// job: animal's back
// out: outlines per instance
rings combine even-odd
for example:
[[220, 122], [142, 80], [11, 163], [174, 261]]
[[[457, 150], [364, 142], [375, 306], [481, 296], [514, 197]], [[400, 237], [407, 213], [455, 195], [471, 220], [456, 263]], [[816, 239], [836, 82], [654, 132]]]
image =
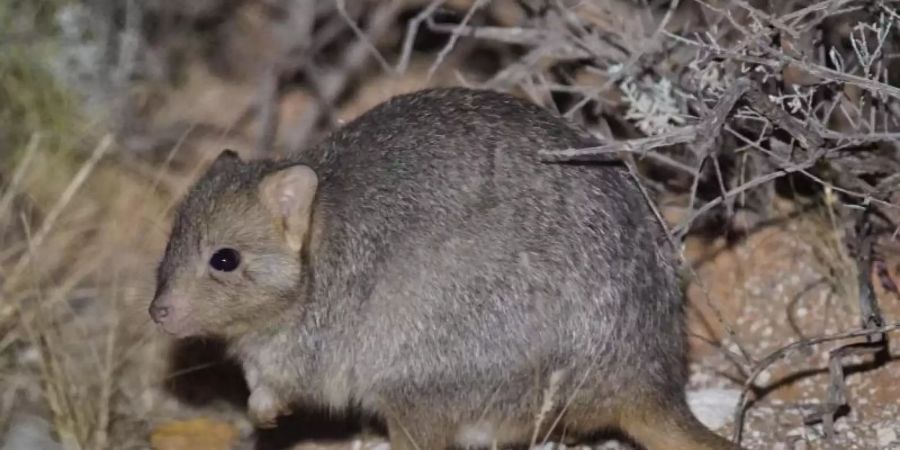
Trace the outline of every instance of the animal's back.
[[[316, 274], [319, 279], [354, 279], [326, 296], [345, 299], [358, 309], [361, 323], [353, 323], [358, 371], [351, 383], [359, 395], [388, 388], [405, 389], [414, 385], [432, 391], [465, 385], [476, 401], [501, 378], [539, 376], [545, 382], [551, 371], [565, 368], [575, 380], [593, 370], [582, 388], [594, 395], [645, 383], [680, 385], [683, 381], [680, 306], [673, 269], [659, 228], [638, 188], [621, 165], [573, 165], [540, 163], [537, 151], [598, 145], [588, 134], [530, 103], [497, 93], [459, 89], [438, 89], [392, 99], [343, 128], [319, 148], [319, 173], [323, 178], [321, 199], [337, 217], [324, 218], [326, 253], [354, 264], [328, 264], [340, 272]], [[524, 393], [512, 388], [500, 394], [521, 397]]]

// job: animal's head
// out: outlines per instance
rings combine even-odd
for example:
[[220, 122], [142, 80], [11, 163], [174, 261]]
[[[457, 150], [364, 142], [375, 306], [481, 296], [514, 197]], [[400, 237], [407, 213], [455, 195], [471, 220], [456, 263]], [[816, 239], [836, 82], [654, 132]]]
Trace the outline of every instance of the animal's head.
[[149, 310], [152, 319], [168, 332], [180, 337], [215, 334], [227, 337], [237, 337], [281, 315], [297, 298], [302, 271], [302, 251], [308, 241], [318, 178], [312, 169], [305, 165], [281, 166], [269, 161], [242, 161], [234, 151], [224, 150], [179, 205], [165, 254], [157, 269], [157, 289]]

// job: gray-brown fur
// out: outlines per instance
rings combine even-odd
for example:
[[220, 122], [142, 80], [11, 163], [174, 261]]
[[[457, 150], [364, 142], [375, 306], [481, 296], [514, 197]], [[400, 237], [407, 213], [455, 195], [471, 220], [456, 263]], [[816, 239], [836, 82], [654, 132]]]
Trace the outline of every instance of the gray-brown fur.
[[[698, 424], [684, 404], [686, 348], [682, 301], [671, 256], [660, 228], [635, 183], [621, 165], [552, 165], [538, 162], [538, 150], [597, 145], [589, 135], [539, 107], [504, 94], [455, 88], [429, 90], [394, 98], [349, 123], [295, 161], [242, 161], [228, 154], [219, 158], [182, 203], [158, 276], [157, 306], [165, 301], [177, 314], [157, 319], [177, 334], [221, 334], [232, 342], [234, 353], [243, 363], [251, 389], [250, 412], [262, 424], [289, 407], [284, 400], [310, 402], [335, 409], [358, 408], [384, 417], [395, 448], [438, 448], [495, 439], [502, 443], [528, 443], [553, 372], [559, 383], [545, 427], [561, 415], [560, 427], [577, 434], [618, 426], [651, 448], [725, 449], [731, 446]], [[310, 228], [298, 253], [285, 246], [284, 226], [260, 200], [259, 185], [266, 176], [298, 163], [312, 168], [318, 177]], [[234, 273], [214, 274], [207, 266], [210, 253], [221, 247], [236, 248], [244, 257]]]

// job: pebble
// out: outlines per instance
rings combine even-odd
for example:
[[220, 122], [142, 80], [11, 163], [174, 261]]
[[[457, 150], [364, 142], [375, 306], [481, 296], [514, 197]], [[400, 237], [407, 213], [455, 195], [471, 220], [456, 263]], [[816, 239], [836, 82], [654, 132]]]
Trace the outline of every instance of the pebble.
[[693, 413], [697, 416], [698, 420], [706, 426], [714, 430], [722, 427], [731, 421], [740, 397], [740, 391], [736, 389], [712, 388], [708, 388], [687, 392], [687, 399], [688, 404]]
[[891, 427], [880, 427], [875, 430], [877, 442], [880, 447], [885, 447], [897, 441], [897, 435], [896, 430]]

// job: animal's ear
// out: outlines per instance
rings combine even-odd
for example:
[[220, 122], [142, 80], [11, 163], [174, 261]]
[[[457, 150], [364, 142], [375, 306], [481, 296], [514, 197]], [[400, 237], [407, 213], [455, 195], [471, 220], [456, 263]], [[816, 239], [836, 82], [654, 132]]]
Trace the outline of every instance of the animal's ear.
[[233, 162], [237, 162], [240, 161], [240, 157], [238, 153], [234, 150], [226, 148], [219, 154], [216, 160], [216, 162], [229, 160]]
[[216, 158], [211, 164], [207, 170], [207, 173], [214, 173], [231, 164], [240, 163], [241, 161], [239, 154], [235, 151], [231, 149], [224, 149]]
[[318, 178], [316, 174], [310, 167], [303, 165], [295, 165], [277, 171], [266, 176], [259, 185], [259, 195], [262, 202], [273, 216], [284, 236], [287, 245], [295, 252], [300, 250], [310, 227], [313, 203], [318, 185]]

